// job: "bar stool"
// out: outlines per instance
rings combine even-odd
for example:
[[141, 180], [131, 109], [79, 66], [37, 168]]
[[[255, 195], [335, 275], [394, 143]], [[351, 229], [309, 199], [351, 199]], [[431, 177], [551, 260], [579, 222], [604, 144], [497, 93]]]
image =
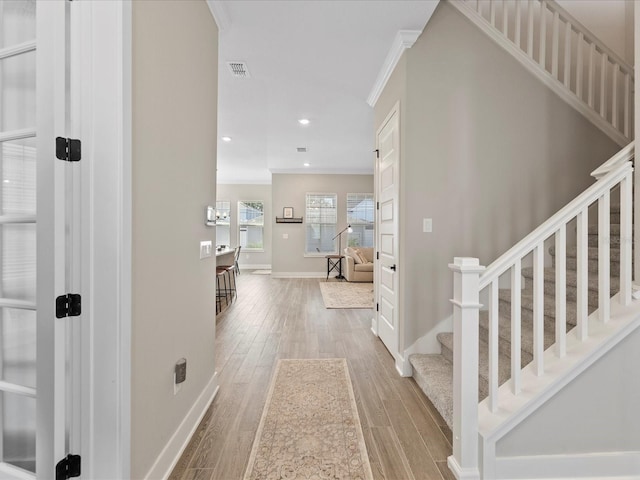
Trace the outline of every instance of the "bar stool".
[[222, 312], [222, 298], [226, 299], [224, 304], [229, 305], [229, 298], [230, 290], [227, 285], [228, 274], [227, 267], [221, 266], [216, 267], [216, 313]]

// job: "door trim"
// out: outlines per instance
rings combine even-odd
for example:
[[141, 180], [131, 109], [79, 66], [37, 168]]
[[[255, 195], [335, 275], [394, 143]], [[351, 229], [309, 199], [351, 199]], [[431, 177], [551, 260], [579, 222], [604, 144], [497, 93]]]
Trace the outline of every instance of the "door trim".
[[81, 234], [81, 289], [83, 293], [83, 310], [86, 314], [82, 329], [82, 381], [83, 385], [81, 430], [82, 438], [83, 477], [95, 479], [129, 478], [131, 470], [131, 309], [131, 242], [132, 228], [131, 155], [132, 3], [128, 0], [117, 2], [98, 2], [82, 0], [72, 2], [76, 20], [71, 40], [77, 50], [78, 92], [78, 134], [83, 143], [83, 158], [81, 162]]

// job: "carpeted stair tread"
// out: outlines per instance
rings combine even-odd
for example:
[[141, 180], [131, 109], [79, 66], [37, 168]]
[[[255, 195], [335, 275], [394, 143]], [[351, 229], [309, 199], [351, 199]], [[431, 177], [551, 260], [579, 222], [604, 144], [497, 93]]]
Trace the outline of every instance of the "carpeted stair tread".
[[[488, 344], [481, 340], [479, 344], [479, 399], [480, 401], [488, 396], [488, 377], [489, 361]], [[449, 362], [453, 363], [453, 332], [445, 332], [437, 334], [437, 338], [442, 347], [442, 355]], [[510, 358], [499, 353], [498, 372], [499, 386], [510, 378]]]
[[[610, 258], [611, 262], [615, 262], [619, 263], [620, 259], [620, 251], [619, 247], [611, 245], [610, 250]], [[566, 249], [566, 258], [569, 259], [570, 258], [575, 259], [577, 256], [577, 246], [568, 246]], [[590, 246], [588, 248], [588, 259], [593, 260], [598, 260], [598, 247]], [[555, 258], [555, 245], [549, 248], [549, 252], [551, 256]]]
[[[533, 360], [533, 322], [522, 322], [521, 327], [521, 366], [524, 367]], [[509, 358], [511, 357], [511, 321], [509, 317], [503, 315], [499, 315], [498, 322], [499, 350], [501, 354]], [[555, 322], [552, 320], [545, 319], [544, 333], [545, 350], [555, 343]], [[480, 331], [480, 340], [488, 343], [489, 325], [489, 316], [488, 311], [481, 311], [479, 315]], [[567, 331], [570, 331], [574, 326], [567, 323]]]
[[[522, 290], [521, 295], [521, 314], [522, 322], [531, 322], [533, 318], [533, 292], [530, 290]], [[511, 289], [499, 289], [499, 299], [501, 303], [500, 311], [504, 312], [503, 314], [510, 318], [511, 312]], [[544, 295], [544, 311], [545, 321], [555, 321], [555, 297], [550, 295]], [[575, 302], [567, 300], [566, 312], [567, 324], [576, 325], [577, 321], [577, 307]], [[596, 308], [590, 305], [590, 313]]]
[[413, 368], [413, 377], [422, 390], [428, 397], [451, 429], [453, 429], [452, 417], [453, 403], [453, 390], [452, 386], [453, 378], [453, 365], [441, 355], [435, 354], [413, 354], [409, 356], [409, 361]]
[[[574, 270], [566, 270], [566, 287], [567, 299], [575, 301], [577, 298], [577, 272]], [[545, 294], [554, 296], [555, 288], [556, 271], [554, 267], [544, 268], [544, 282]], [[598, 276], [591, 273], [588, 277], [589, 303], [593, 306], [598, 306]], [[525, 279], [525, 286], [530, 289], [532, 288], [533, 276], [533, 267], [526, 267], [522, 269], [522, 275]], [[619, 291], [619, 275], [611, 276], [610, 283], [610, 292], [612, 296]]]

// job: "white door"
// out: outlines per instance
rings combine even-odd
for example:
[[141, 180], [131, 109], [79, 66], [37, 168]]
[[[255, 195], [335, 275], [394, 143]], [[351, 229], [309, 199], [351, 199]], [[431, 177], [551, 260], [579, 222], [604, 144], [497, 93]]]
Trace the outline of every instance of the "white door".
[[64, 173], [55, 157], [55, 131], [64, 132], [66, 87], [66, 1], [37, 2], [33, 0], [0, 0], [0, 357], [0, 479], [55, 478], [55, 466], [67, 453], [68, 436], [67, 381], [67, 357], [68, 319], [57, 319], [55, 312], [56, 296], [65, 293], [65, 215]]
[[393, 356], [397, 359], [398, 353], [399, 328], [398, 321], [398, 285], [399, 281], [397, 272], [398, 256], [398, 223], [399, 209], [398, 205], [399, 187], [399, 108], [397, 103], [377, 133], [376, 141], [378, 152], [376, 163], [376, 190], [378, 202], [377, 217], [377, 249], [379, 257], [376, 262], [376, 278], [377, 330], [379, 336]]

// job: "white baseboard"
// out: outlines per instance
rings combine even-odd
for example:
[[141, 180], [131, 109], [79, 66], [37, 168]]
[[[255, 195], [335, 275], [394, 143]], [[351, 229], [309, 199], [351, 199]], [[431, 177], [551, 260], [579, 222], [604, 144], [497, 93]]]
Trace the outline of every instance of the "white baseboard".
[[409, 355], [417, 353], [426, 354], [437, 354], [441, 353], [441, 346], [437, 339], [437, 334], [444, 332], [451, 332], [453, 329], [453, 317], [451, 316], [442, 320], [438, 323], [426, 334], [418, 339], [409, 347], [404, 352], [404, 357], [408, 359]]
[[549, 480], [587, 478], [591, 480], [638, 478], [640, 474], [640, 452], [605, 452], [601, 453], [529, 456], [523, 457], [504, 457], [496, 459], [496, 478], [515, 480], [544, 479]]
[[204, 415], [217, 394], [219, 388], [218, 383], [218, 374], [216, 371], [204, 389], [175, 432], [169, 440], [149, 471], [144, 478], [150, 480], [154, 480], [161, 479], [166, 480], [170, 475], [200, 423]]
[[478, 468], [470, 469], [466, 469], [461, 467], [457, 461], [453, 456], [449, 456], [447, 460], [447, 464], [449, 468], [457, 480], [480, 480], [480, 476]]
[[242, 270], [269, 270], [272, 268], [271, 264], [247, 264], [239, 263], [239, 268]]
[[412, 367], [406, 355], [403, 357], [398, 354], [395, 363], [396, 369], [402, 377], [411, 377], [413, 372]]
[[[272, 272], [272, 278], [326, 278], [327, 276], [326, 272]], [[335, 276], [334, 274], [328, 276], [331, 278]]]

